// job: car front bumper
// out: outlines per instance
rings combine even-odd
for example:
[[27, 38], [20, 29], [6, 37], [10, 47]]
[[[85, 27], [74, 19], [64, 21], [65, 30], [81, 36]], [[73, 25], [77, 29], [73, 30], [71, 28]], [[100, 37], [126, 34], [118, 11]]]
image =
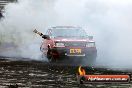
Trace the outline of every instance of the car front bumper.
[[[97, 51], [95, 47], [56, 47], [51, 49], [52, 53], [53, 56], [62, 57], [83, 57], [91, 56], [95, 55], [93, 56], [97, 55]], [[78, 49], [82, 51], [78, 53], [75, 52], [73, 53], [70, 53], [70, 49]]]

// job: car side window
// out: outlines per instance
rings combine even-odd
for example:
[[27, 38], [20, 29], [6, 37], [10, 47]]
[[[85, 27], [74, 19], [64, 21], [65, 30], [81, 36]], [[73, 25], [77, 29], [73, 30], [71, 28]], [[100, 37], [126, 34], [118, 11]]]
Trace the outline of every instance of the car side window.
[[48, 29], [46, 33], [46, 35], [49, 35], [52, 39], [53, 37], [52, 30], [50, 29]]
[[51, 36], [52, 36], [52, 30], [50, 28], [48, 31], [48, 35]]
[[46, 35], [48, 35], [48, 29], [46, 32]]

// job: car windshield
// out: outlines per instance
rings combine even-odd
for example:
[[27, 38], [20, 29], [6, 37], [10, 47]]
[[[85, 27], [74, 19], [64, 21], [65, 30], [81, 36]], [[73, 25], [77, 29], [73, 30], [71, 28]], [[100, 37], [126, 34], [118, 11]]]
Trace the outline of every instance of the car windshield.
[[53, 36], [56, 37], [86, 37], [87, 35], [85, 31], [83, 29], [77, 28], [64, 29], [58, 28], [59, 29], [55, 28], [57, 29], [52, 29]]

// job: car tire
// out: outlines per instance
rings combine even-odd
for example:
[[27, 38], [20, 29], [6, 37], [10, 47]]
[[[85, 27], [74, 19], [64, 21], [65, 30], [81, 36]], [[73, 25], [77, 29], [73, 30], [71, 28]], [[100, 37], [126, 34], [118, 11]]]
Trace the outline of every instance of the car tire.
[[50, 63], [51, 62], [55, 62], [56, 61], [52, 54], [52, 53], [49, 49], [47, 53], [47, 57]]
[[86, 56], [83, 60], [84, 65], [90, 66], [94, 66], [96, 62], [96, 55], [90, 55]]
[[52, 57], [50, 53], [50, 51], [47, 52], [47, 57], [49, 61], [51, 61], [51, 57]]

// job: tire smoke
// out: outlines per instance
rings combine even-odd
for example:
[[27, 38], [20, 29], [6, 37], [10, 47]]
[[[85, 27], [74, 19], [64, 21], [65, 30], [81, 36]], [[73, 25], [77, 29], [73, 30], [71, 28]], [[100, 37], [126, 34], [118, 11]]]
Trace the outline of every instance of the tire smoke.
[[[41, 38], [35, 36], [32, 31], [35, 27], [36, 28], [41, 31], [44, 32], [46, 28], [50, 26], [63, 25], [80, 26], [85, 28], [88, 33], [88, 34], [93, 35], [96, 42], [96, 44], [98, 52], [97, 65], [100, 66], [106, 66], [116, 68], [130, 68], [131, 70], [132, 64], [132, 46], [131, 48], [132, 42], [132, 36], [131, 38], [132, 32], [132, 15], [131, 17], [132, 13], [131, 11], [132, 7], [132, 1], [130, 0], [76, 0], [41, 0], [37, 1], [33, 0], [19, 0], [18, 3], [13, 3], [6, 6], [4, 15], [5, 17], [0, 23], [0, 32], [1, 38], [0, 42], [12, 43], [16, 45], [14, 51], [15, 51], [14, 56], [30, 57], [32, 58], [40, 56], [39, 46], [40, 44]], [[12, 53], [8, 53], [5, 51], [7, 56], [8, 55], [10, 54], [13, 55]], [[4, 54], [2, 53], [0, 49], [0, 54]]]
[[[0, 36], [1, 34], [0, 41], [1, 45], [0, 46], [0, 55], [5, 56], [19, 57], [35, 59], [37, 60], [41, 59], [41, 53], [39, 49], [41, 42], [42, 38], [38, 36], [36, 36], [33, 32], [34, 29], [36, 28], [41, 31], [44, 32], [46, 27], [50, 24], [55, 20], [55, 14], [53, 6], [54, 4], [55, 3], [50, 0], [40, 0], [36, 2], [35, 0], [18, 0], [18, 3], [12, 3], [8, 4], [5, 8], [4, 18], [0, 21]], [[52, 15], [53, 13], [54, 15], [54, 16]]]

